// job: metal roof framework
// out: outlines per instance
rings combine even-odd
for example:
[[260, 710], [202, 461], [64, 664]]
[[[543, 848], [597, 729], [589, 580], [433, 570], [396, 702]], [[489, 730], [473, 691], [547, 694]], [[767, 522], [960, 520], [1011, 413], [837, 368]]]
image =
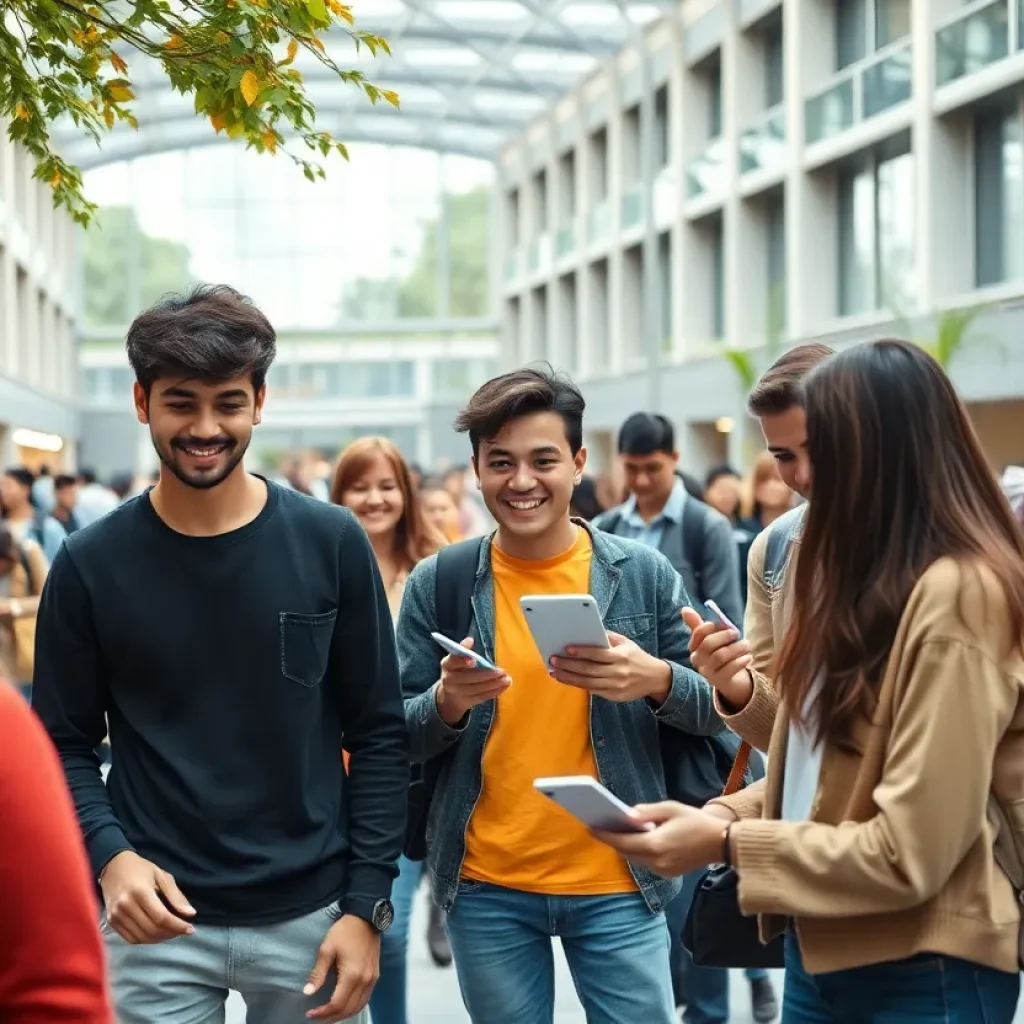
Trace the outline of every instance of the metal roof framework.
[[[400, 92], [401, 111], [381, 102], [373, 107], [357, 88], [340, 82], [310, 55], [301, 52], [296, 64], [303, 72], [309, 94], [317, 109], [317, 125], [343, 141], [416, 147], [492, 160], [502, 142], [521, 133], [530, 121], [599, 64], [633, 40], [642, 27], [674, 8], [676, 0], [356, 0], [353, 6], [358, 28], [387, 37], [393, 56], [356, 54], [348, 35], [332, 33], [325, 38], [328, 54], [343, 68], [359, 68], [377, 85]], [[70, 124], [59, 127], [54, 134], [66, 157], [86, 170], [121, 160], [227, 141], [194, 111], [191, 98], [174, 92], [156, 63], [136, 56], [130, 67], [137, 97], [138, 132], [120, 124], [98, 146]]]

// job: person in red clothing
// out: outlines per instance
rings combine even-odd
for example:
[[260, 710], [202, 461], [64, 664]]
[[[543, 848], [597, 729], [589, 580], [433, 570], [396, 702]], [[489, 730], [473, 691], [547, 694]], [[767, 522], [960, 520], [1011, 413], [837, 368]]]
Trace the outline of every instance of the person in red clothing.
[[13, 1024], [113, 1024], [106, 983], [104, 954], [98, 925], [99, 909], [73, 807], [59, 760], [45, 732], [23, 698], [11, 685], [0, 679], [0, 819], [3, 836], [0, 855], [0, 1020]]

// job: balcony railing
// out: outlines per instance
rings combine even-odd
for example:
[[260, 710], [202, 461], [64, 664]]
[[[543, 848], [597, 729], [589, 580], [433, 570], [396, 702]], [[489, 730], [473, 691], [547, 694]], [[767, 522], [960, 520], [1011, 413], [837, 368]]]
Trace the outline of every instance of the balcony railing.
[[936, 77], [938, 86], [944, 85], [983, 69], [1015, 52], [1021, 46], [1021, 21], [1024, 14], [1024, 4], [1019, 0], [981, 0], [957, 12], [956, 17], [939, 27], [936, 33]]
[[572, 223], [566, 223], [558, 228], [556, 240], [556, 256], [560, 258], [570, 255], [576, 248], [575, 227]]
[[722, 139], [718, 138], [711, 141], [701, 154], [691, 160], [687, 168], [687, 196], [691, 199], [697, 198], [703, 195], [724, 190], [726, 173], [725, 162], [725, 147]]
[[818, 142], [833, 137], [866, 120], [910, 99], [912, 88], [912, 61], [910, 40], [903, 40], [843, 70], [828, 87], [805, 100], [806, 134], [808, 143]]
[[607, 237], [610, 228], [609, 205], [607, 199], [602, 199], [591, 208], [588, 215], [587, 230], [588, 240], [591, 244], [601, 241]]
[[787, 155], [784, 105], [780, 104], [765, 112], [756, 124], [747, 129], [741, 134], [739, 144], [740, 174], [758, 170], [778, 169], [784, 166]]
[[622, 196], [621, 205], [621, 214], [622, 228], [627, 230], [640, 225], [643, 219], [643, 213], [644, 207], [642, 186], [637, 183], [629, 187]]

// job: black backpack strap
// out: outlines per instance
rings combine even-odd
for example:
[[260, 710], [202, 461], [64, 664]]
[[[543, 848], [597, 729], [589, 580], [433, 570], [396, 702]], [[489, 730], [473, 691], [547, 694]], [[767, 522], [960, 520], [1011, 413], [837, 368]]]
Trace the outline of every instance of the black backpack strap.
[[479, 559], [484, 538], [477, 537], [442, 548], [438, 553], [435, 580], [435, 603], [438, 631], [459, 643], [468, 636], [472, 620], [472, 599]]
[[705, 562], [704, 522], [705, 518], [703, 505], [689, 496], [684, 504], [681, 527], [684, 557], [692, 570], [698, 591], [696, 597], [703, 601], [706, 597], [703, 590], [704, 560]]

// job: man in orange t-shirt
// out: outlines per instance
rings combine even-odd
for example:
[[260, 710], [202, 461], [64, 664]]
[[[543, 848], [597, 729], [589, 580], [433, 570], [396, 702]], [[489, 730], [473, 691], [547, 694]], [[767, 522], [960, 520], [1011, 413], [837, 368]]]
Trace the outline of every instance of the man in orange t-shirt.
[[[707, 684], [688, 666], [688, 632], [679, 615], [687, 600], [679, 577], [661, 554], [629, 540], [594, 532], [568, 515], [572, 493], [587, 460], [582, 441], [583, 397], [567, 377], [529, 368], [484, 384], [460, 416], [457, 427], [469, 433], [479, 487], [498, 530], [480, 549], [470, 636], [464, 640], [501, 668], [482, 672], [465, 658], [447, 657], [440, 663], [429, 632], [439, 629], [436, 601], [437, 559], [428, 559], [414, 570], [408, 581], [397, 633], [413, 759], [446, 758], [430, 812], [428, 854], [436, 901], [448, 911], [448, 928], [463, 998], [473, 1024], [532, 1024], [553, 1019], [552, 937], [560, 937], [590, 1024], [669, 1024], [675, 1020], [669, 965], [669, 938], [662, 909], [678, 890], [678, 881], [658, 879], [595, 840], [584, 826], [533, 788], [538, 777], [581, 775], [596, 778], [629, 804], [663, 800], [665, 788], [659, 753], [660, 726], [709, 735], [722, 730]], [[544, 664], [519, 606], [524, 595], [590, 594], [598, 600], [611, 648], [579, 648]]]

